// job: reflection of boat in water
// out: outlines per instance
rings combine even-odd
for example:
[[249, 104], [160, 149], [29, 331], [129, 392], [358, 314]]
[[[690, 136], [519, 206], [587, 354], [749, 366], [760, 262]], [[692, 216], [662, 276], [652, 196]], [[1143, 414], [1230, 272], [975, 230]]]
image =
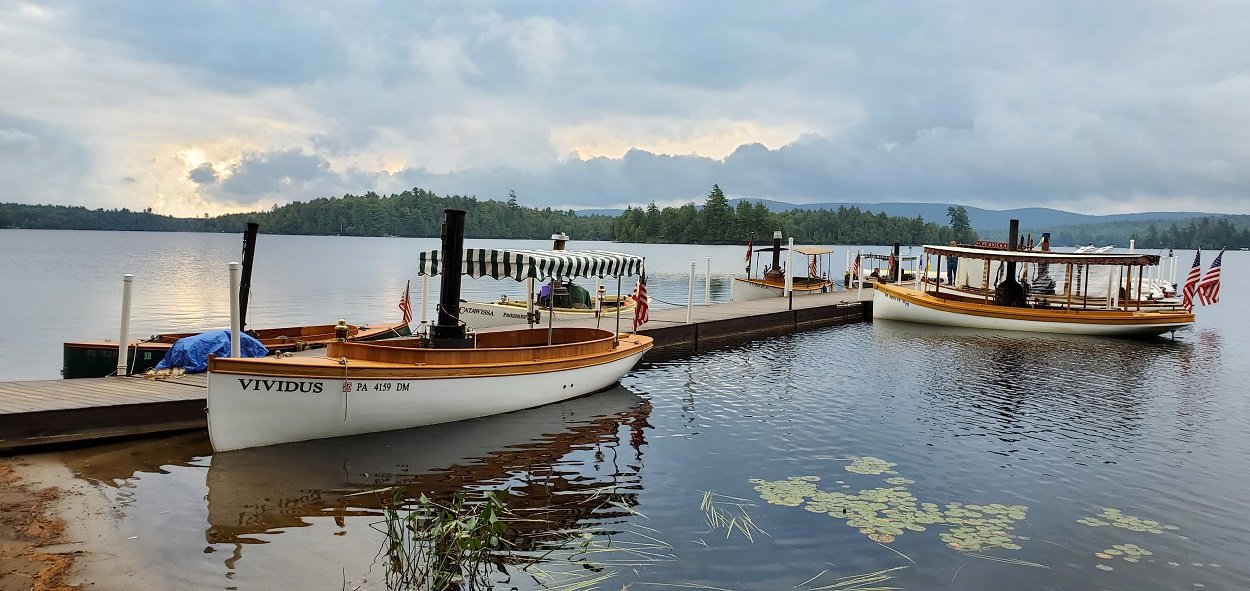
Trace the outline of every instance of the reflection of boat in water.
[[[940, 268], [942, 257], [956, 257], [963, 282], [956, 290], [931, 280], [907, 284], [877, 284], [873, 299], [873, 318], [972, 328], [1130, 337], [1154, 336], [1193, 325], [1194, 315], [1186, 310], [1161, 307], [1141, 295], [1147, 269], [1159, 265], [1159, 255], [1103, 253], [1052, 253], [1044, 239], [1040, 250], [1018, 250], [1016, 236], [1018, 222], [1013, 219], [1008, 248], [965, 246], [924, 246], [925, 256], [939, 259], [933, 268]], [[1107, 267], [1107, 296], [1096, 302], [1089, 301], [1091, 268]], [[979, 273], [967, 272], [974, 267]]]
[[562, 251], [463, 249], [464, 210], [447, 209], [442, 250], [420, 254], [420, 274], [442, 276], [438, 322], [426, 338], [389, 340], [381, 344], [332, 342], [321, 356], [210, 359], [207, 391], [209, 433], [215, 450], [219, 451], [428, 425], [503, 413], [569, 399], [611, 387], [653, 346], [651, 337], [592, 328], [523, 329], [471, 334], [456, 315], [462, 273], [475, 277], [535, 279], [642, 274], [642, 257], [598, 251]]
[[[557, 323], [578, 320], [612, 317], [619, 313], [623, 315], [634, 313], [635, 303], [631, 295], [607, 295], [601, 283], [597, 285], [593, 293], [570, 280], [552, 282], [541, 287], [538, 293], [534, 294], [534, 281], [527, 280], [527, 294], [525, 299], [512, 299], [505, 295], [496, 300], [488, 302], [461, 301], [459, 305], [459, 318], [469, 326], [478, 329], [520, 324], [544, 324], [550, 319]], [[552, 235], [554, 251], [564, 251], [569, 237], [563, 233]]]
[[[835, 289], [833, 283], [829, 278], [829, 265], [828, 256], [832, 254], [832, 249], [816, 246], [798, 246], [783, 247], [781, 230], [774, 233], [772, 246], [758, 249], [753, 251], [757, 256], [762, 253], [771, 253], [771, 264], [764, 267], [758, 277], [754, 272], [755, 265], [748, 260], [747, 278], [735, 278], [732, 297], [734, 301], [747, 301], [782, 297], [787, 294], [787, 273], [791, 274], [789, 287], [794, 296], [798, 296], [831, 292]], [[787, 270], [782, 262], [781, 253], [787, 250], [806, 257], [806, 275], [799, 275], [795, 269]], [[791, 260], [791, 265], [798, 265], [802, 259]], [[824, 265], [820, 264], [823, 256]], [[748, 257], [752, 253], [749, 248]], [[823, 265], [823, 275], [820, 269]]]
[[209, 543], [255, 543], [253, 536], [285, 528], [311, 525], [314, 518], [329, 517], [340, 520], [351, 515], [375, 515], [398, 494], [409, 499], [425, 494], [438, 499], [469, 487], [506, 486], [512, 495], [507, 502], [514, 512], [545, 509], [542, 521], [514, 524], [533, 544], [556, 534], [556, 530], [592, 515], [605, 518], [601, 502], [587, 502], [588, 497], [599, 494], [630, 507], [636, 504], [635, 495], [641, 487], [637, 470], [651, 405], [620, 385], [604, 392], [538, 408], [435, 426], [216, 453], [207, 474]]

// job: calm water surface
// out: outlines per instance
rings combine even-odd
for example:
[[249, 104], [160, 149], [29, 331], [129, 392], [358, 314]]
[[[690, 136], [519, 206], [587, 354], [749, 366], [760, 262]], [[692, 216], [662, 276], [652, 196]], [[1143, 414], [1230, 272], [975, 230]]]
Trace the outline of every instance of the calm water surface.
[[[1250, 511], [1250, 406], [1244, 393], [1250, 374], [1250, 342], [1238, 312], [1248, 304], [1245, 254], [1225, 255], [1222, 304], [1199, 309], [1198, 327], [1175, 338], [1146, 341], [962, 331], [897, 323], [858, 324], [650, 357], [613, 390], [557, 405], [449, 425], [213, 455], [200, 433], [61, 453], [66, 464], [114, 498], [128, 542], [173, 589], [384, 589], [380, 506], [397, 489], [408, 495], [487, 489], [507, 490], [509, 506], [525, 519], [510, 534], [521, 555], [541, 561], [508, 567], [503, 588], [602, 588], [818, 589], [848, 577], [890, 569], [891, 579], [866, 585], [918, 589], [1249, 589]], [[292, 283], [306, 273], [359, 280], [359, 289], [335, 291], [370, 301], [360, 313], [388, 317], [410, 248], [361, 239], [384, 262], [283, 270]], [[648, 255], [649, 268], [670, 253], [673, 294], [685, 295], [684, 272], [690, 260], [720, 254], [669, 246]], [[741, 250], [725, 248], [724, 274], [737, 270]], [[41, 319], [62, 313], [54, 306], [21, 314]], [[59, 295], [45, 274], [31, 290]], [[273, 237], [311, 245], [342, 239]], [[86, 262], [60, 263], [90, 274]], [[122, 270], [99, 271], [111, 283]]]

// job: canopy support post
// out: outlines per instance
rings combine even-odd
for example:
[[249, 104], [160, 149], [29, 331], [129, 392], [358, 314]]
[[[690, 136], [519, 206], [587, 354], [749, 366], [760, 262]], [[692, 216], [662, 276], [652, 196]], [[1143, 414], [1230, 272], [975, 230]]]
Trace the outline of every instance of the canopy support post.
[[617, 276], [618, 280], [617, 297], [618, 304], [617, 304], [615, 313], [616, 319], [616, 329], [614, 335], [614, 349], [619, 345], [620, 323], [620, 314], [623, 301], [622, 296], [622, 276], [618, 274]]

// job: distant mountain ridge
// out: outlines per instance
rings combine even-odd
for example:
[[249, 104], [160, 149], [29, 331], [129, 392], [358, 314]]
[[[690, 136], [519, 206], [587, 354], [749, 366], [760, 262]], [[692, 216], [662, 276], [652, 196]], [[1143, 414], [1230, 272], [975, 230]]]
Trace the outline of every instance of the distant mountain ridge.
[[[1102, 215], [1092, 215], [1039, 207], [993, 210], [963, 205], [968, 213], [971, 224], [978, 232], [1000, 232], [1004, 234], [1011, 218], [1020, 220], [1022, 229], [1045, 229], [1062, 226], [1115, 222], [1161, 220], [1181, 220], [1204, 217], [1215, 217], [1227, 215], [1218, 213], [1173, 211], [1169, 212], [1148, 212]], [[781, 212], [793, 210], [836, 210], [840, 207], [856, 207], [862, 210], [894, 216], [915, 217], [920, 215], [925, 221], [943, 224], [948, 223], [947, 208], [959, 205], [950, 203], [866, 203], [844, 202], [796, 204], [757, 198], [737, 198], [728, 200], [731, 207], [742, 201], [764, 204], [771, 212]], [[619, 215], [624, 210], [616, 209], [577, 210], [577, 215]]]

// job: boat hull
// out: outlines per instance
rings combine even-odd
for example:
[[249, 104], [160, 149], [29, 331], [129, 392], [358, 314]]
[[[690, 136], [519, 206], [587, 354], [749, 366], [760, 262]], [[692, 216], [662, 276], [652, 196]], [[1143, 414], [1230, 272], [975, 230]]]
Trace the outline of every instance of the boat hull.
[[873, 294], [873, 318], [957, 327], [999, 330], [1127, 337], [1150, 337], [1193, 325], [1193, 315], [1181, 312], [1141, 311], [1082, 311], [1018, 308], [961, 302], [949, 302], [911, 289], [879, 284]]
[[343, 366], [344, 377], [327, 377], [324, 365], [305, 372], [295, 365], [288, 371], [274, 371], [274, 363], [257, 365], [258, 371], [251, 373], [237, 369], [217, 370], [210, 366], [208, 381], [209, 433], [215, 451], [221, 451], [430, 425], [504, 413], [565, 400], [607, 389], [625, 375], [651, 347], [651, 339], [632, 335], [633, 342], [612, 353], [579, 358], [504, 364], [493, 367], [408, 367], [401, 370], [366, 368], [354, 375], [351, 367]]
[[[527, 324], [527, 308], [524, 303], [470, 302], [461, 302], [459, 319], [475, 329], [491, 328]], [[596, 312], [592, 309], [561, 308], [556, 307], [552, 319], [553, 323], [597, 318]], [[627, 297], [619, 310], [623, 319], [634, 312], [634, 299]], [[616, 307], [605, 307], [601, 315], [605, 319], [616, 318]], [[547, 316], [551, 311], [547, 308], [536, 308], [541, 314], [540, 324], [545, 325], [548, 321]]]
[[[755, 279], [734, 278], [732, 301], [748, 301], [784, 297], [784, 284], [779, 284], [772, 282]], [[834, 289], [832, 282], [822, 280], [811, 284], [804, 284], [796, 283], [793, 287], [793, 292], [796, 297], [800, 296], [824, 293], [828, 293]]]

